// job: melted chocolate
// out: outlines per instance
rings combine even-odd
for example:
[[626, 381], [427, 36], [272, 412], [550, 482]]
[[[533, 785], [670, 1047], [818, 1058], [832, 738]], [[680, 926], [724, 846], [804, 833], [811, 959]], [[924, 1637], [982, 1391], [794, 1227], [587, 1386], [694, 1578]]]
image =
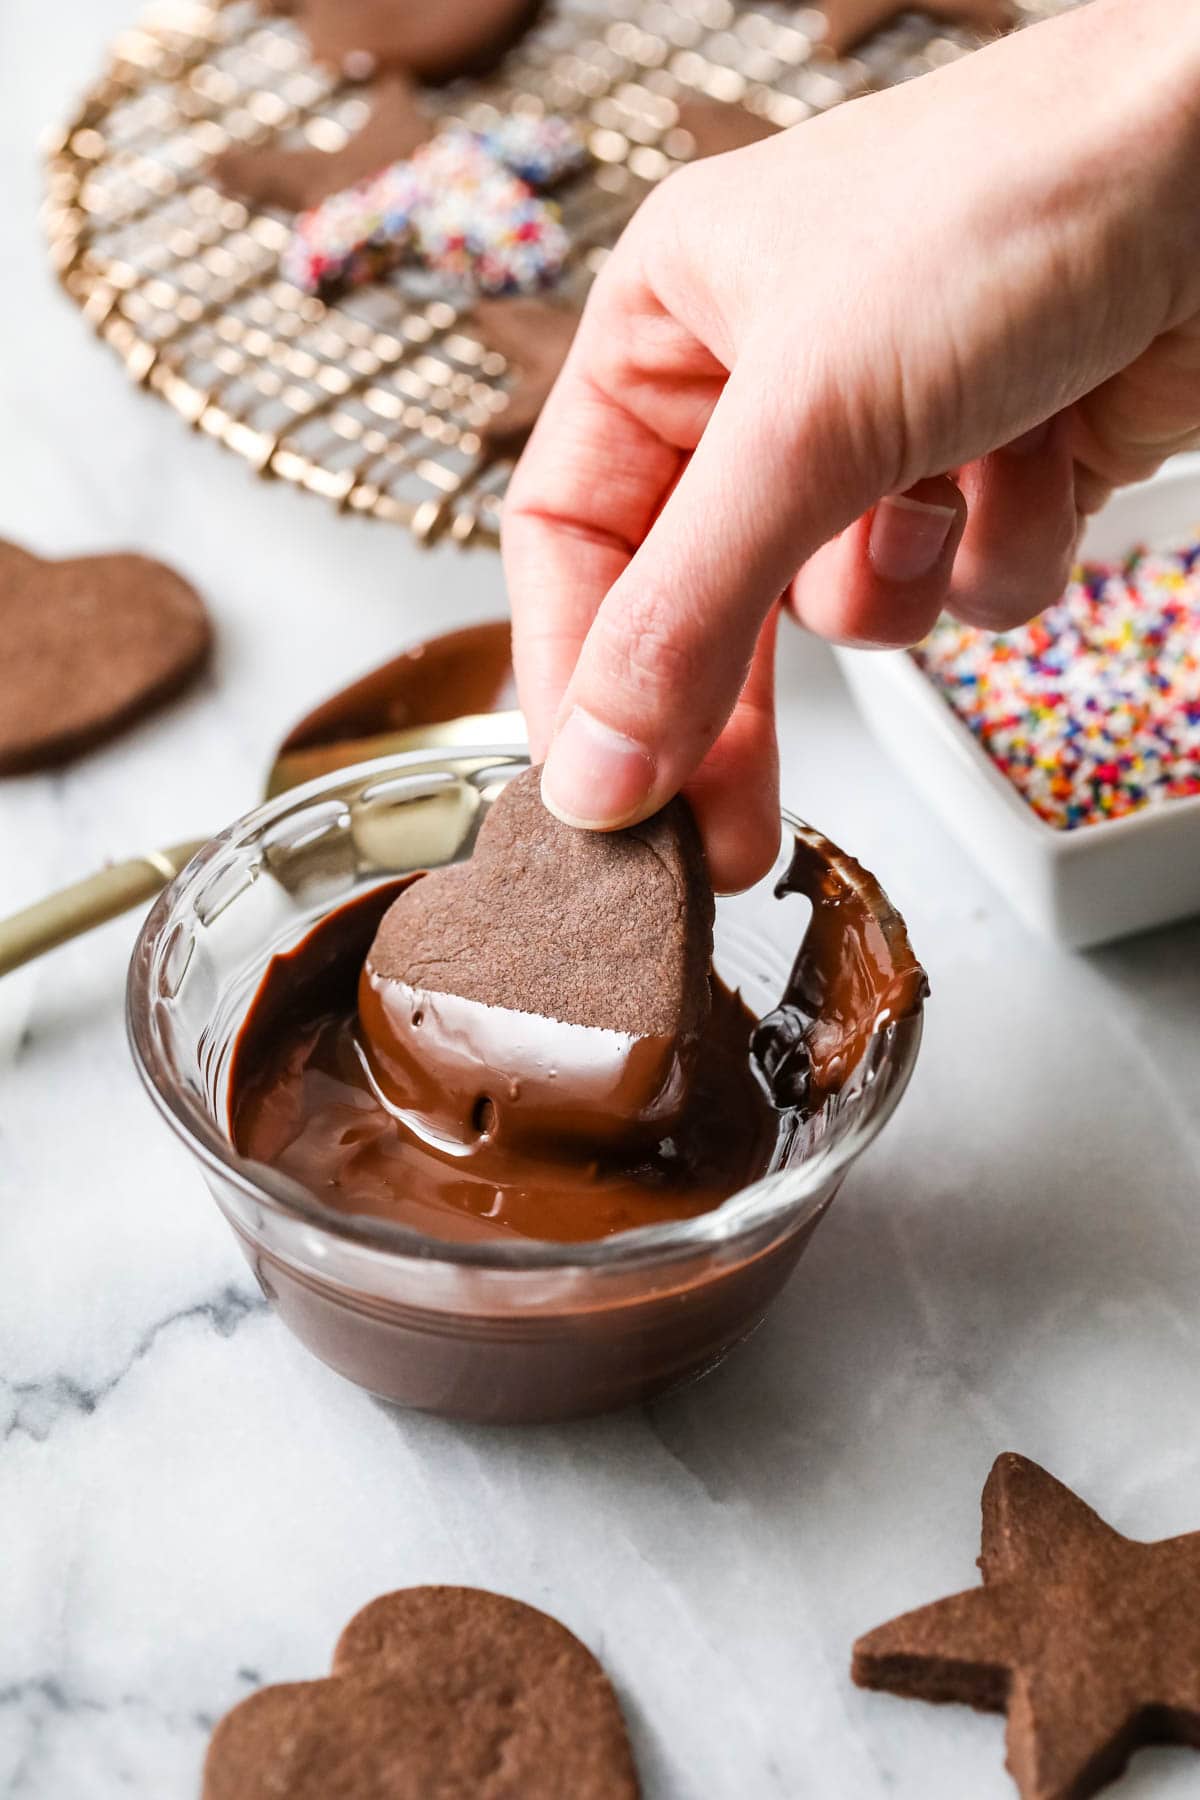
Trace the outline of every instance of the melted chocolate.
[[[418, 1136], [453, 1155], [468, 1149], [475, 1169], [506, 1178], [513, 1154], [576, 1157], [582, 1145], [587, 1161], [599, 1150], [653, 1149], [662, 1138], [682, 1126], [698, 1042], [594, 1028], [468, 999], [456, 994], [428, 991], [377, 974], [368, 956], [358, 987], [359, 1042], [377, 1093]], [[746, 1043], [755, 1021], [747, 1014]]]
[[[518, 1124], [515, 1142], [476, 1110], [479, 1091], [476, 1068], [459, 1091], [406, 1088], [407, 1108], [390, 1105], [368, 1062], [364, 1039], [388, 1036], [372, 1013], [378, 995], [364, 981], [365, 1019], [354, 1008], [360, 971], [380, 917], [399, 889], [392, 884], [329, 915], [295, 950], [272, 961], [236, 1045], [230, 1088], [231, 1137], [241, 1154], [289, 1173], [336, 1210], [389, 1218], [437, 1238], [461, 1241], [512, 1237], [577, 1242], [706, 1212], [768, 1170], [786, 1117], [771, 1104], [751, 1065], [748, 1047], [755, 1020], [738, 997], [715, 982], [712, 1014], [698, 1047], [686, 1104], [671, 1136], [655, 1132], [653, 1116], [637, 1152], [610, 1143], [628, 1123], [622, 1115], [607, 1144], [601, 1121], [615, 1068], [629, 1082], [629, 1057], [618, 1054], [606, 1067], [595, 1040], [619, 1035], [534, 1021], [529, 1053], [504, 1070], [502, 1078], [540, 1084], [546, 1107], [506, 1109]], [[577, 1067], [538, 1068], [537, 1030], [563, 1033], [552, 1049], [560, 1064], [567, 1037], [580, 1032], [582, 1053]], [[453, 1027], [453, 1000], [437, 995], [448, 1016], [437, 1018], [428, 998], [421, 1030]], [[580, 1108], [597, 1129], [564, 1127], [564, 1108]], [[447, 1110], [462, 1123], [462, 1142], [445, 1135]], [[562, 1105], [553, 1091], [561, 1079], [569, 1095]], [[497, 1019], [499, 1042], [510, 1015]]]

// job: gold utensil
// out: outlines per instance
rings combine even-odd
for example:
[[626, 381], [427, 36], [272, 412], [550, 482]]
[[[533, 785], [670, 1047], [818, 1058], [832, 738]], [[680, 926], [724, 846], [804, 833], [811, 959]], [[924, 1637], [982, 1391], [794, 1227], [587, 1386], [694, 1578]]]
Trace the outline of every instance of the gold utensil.
[[[0, 976], [152, 898], [176, 876], [206, 840], [201, 837], [113, 864], [39, 901], [0, 922]], [[478, 749], [524, 741], [526, 724], [519, 710], [472, 715], [300, 749], [283, 749], [274, 761], [266, 783], [265, 798], [271, 798], [333, 769], [405, 751], [424, 749]]]

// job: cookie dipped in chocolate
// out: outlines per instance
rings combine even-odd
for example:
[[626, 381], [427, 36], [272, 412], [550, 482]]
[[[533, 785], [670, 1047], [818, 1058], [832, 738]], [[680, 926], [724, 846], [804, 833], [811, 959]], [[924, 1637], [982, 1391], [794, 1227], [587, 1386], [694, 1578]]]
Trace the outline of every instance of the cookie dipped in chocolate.
[[503, 1171], [512, 1156], [649, 1151], [678, 1126], [688, 1099], [692, 1069], [710, 1007], [713, 898], [695, 822], [682, 800], [629, 830], [598, 835], [561, 824], [540, 802], [540, 771], [533, 768], [511, 782], [492, 806], [469, 861], [432, 872], [401, 894], [382, 920], [359, 985], [359, 1019], [366, 1060], [382, 1100], [425, 1142], [472, 1153], [477, 1167]]

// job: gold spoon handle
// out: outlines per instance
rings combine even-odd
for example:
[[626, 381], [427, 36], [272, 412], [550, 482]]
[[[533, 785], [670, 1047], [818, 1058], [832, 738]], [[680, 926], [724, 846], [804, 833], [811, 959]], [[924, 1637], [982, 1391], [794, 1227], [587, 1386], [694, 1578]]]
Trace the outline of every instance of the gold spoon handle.
[[[206, 840], [194, 840], [117, 863], [36, 903], [0, 923], [0, 977], [74, 937], [156, 896], [180, 871]], [[268, 782], [267, 795], [270, 799], [300, 783], [353, 763], [413, 750], [481, 748], [525, 740], [525, 722], [519, 711], [467, 716], [350, 741], [284, 753], [276, 760]]]
[[153, 897], [175, 877], [206, 840], [194, 840], [117, 863], [42, 899], [0, 923], [0, 976]]

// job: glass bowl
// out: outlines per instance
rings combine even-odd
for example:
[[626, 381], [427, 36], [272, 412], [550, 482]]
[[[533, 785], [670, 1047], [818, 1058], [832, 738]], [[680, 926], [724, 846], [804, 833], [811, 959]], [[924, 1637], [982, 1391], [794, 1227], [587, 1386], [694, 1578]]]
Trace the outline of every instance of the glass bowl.
[[[162, 1115], [192, 1153], [266, 1294], [290, 1330], [322, 1361], [380, 1398], [446, 1415], [497, 1422], [549, 1420], [598, 1412], [647, 1398], [707, 1372], [756, 1327], [791, 1272], [851, 1163], [878, 1134], [908, 1082], [921, 1040], [920, 1001], [906, 1018], [870, 1021], [866, 1051], [838, 1094], [784, 1138], [770, 1173], [708, 1213], [587, 1243], [437, 1241], [396, 1223], [335, 1212], [293, 1180], [234, 1151], [227, 1125], [229, 1072], [235, 1040], [271, 957], [294, 947], [324, 915], [371, 888], [404, 874], [469, 855], [486, 809], [508, 779], [528, 764], [523, 748], [464, 753], [416, 752], [335, 772], [251, 811], [206, 845], [153, 906], [134, 948], [127, 989], [128, 1029], [137, 1067]], [[752, 891], [717, 902], [714, 963], [759, 1017], [776, 1007], [806, 928], [805, 899], [773, 897], [800, 824], [784, 815], [785, 846], [771, 874]], [[904, 930], [876, 886], [863, 876], [871, 930]], [[807, 837], [837, 859], [841, 854], [811, 832]]]

